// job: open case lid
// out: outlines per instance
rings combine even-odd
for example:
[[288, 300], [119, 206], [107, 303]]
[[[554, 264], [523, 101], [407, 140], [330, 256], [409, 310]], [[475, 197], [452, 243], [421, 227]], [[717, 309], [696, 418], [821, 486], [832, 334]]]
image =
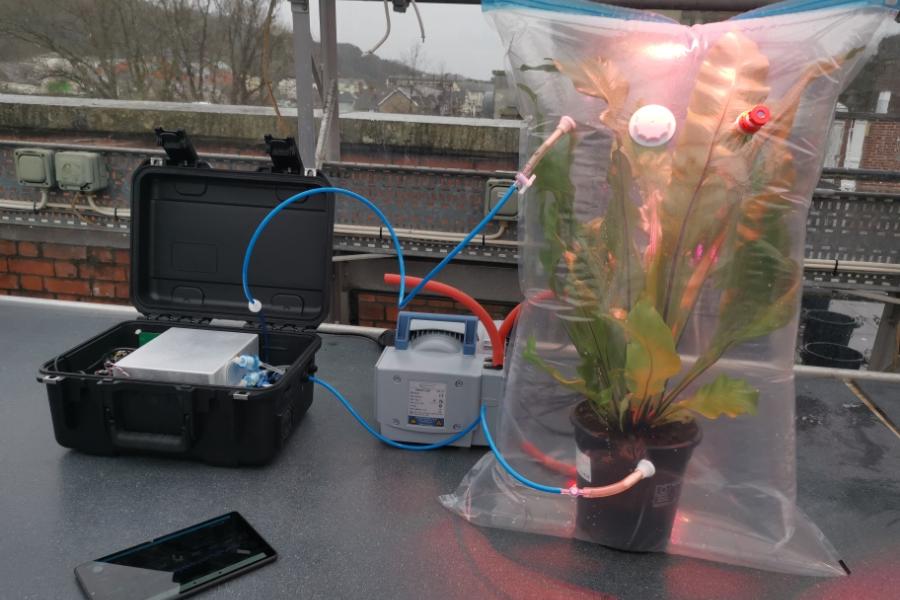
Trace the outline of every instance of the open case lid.
[[[249, 311], [241, 286], [242, 261], [251, 235], [267, 213], [280, 202], [309, 189], [329, 186], [325, 178], [260, 172], [219, 170], [189, 166], [143, 166], [136, 171], [132, 180], [131, 295], [133, 303], [144, 315], [163, 315], [175, 317], [253, 320], [258, 317]], [[329, 313], [334, 205], [332, 194], [316, 195], [290, 205], [271, 222], [255, 246], [249, 272], [249, 283], [255, 298], [261, 300], [267, 321], [307, 328], [318, 326]]]

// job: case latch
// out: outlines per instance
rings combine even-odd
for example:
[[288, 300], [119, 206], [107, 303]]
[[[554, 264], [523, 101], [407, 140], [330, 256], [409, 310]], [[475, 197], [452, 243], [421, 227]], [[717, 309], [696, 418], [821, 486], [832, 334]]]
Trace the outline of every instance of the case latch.
[[270, 170], [273, 173], [284, 173], [304, 175], [304, 167], [297, 148], [294, 137], [276, 138], [267, 133], [264, 137], [266, 153], [270, 156], [272, 163]]
[[154, 130], [156, 134], [157, 145], [163, 148], [167, 156], [165, 160], [165, 166], [209, 167], [206, 163], [200, 162], [197, 152], [187, 134], [185, 130], [181, 129], [169, 131], [159, 127]]

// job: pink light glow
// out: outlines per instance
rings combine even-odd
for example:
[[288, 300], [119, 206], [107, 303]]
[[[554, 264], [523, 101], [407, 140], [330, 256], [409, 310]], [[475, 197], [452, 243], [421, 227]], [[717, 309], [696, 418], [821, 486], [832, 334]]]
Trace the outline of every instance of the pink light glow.
[[697, 243], [699, 244], [695, 247], [694, 254], [694, 258], [695, 262], [699, 262], [703, 256], [704, 252], [704, 247], [702, 243]]
[[684, 57], [690, 52], [690, 48], [680, 44], [672, 42], [662, 42], [664, 43], [653, 44], [645, 47], [644, 52], [652, 58], [659, 60], [672, 60]]

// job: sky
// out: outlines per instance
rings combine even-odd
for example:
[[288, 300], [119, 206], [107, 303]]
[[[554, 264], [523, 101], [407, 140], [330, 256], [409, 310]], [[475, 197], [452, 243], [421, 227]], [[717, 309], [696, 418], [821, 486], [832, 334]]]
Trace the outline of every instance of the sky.
[[[496, 33], [483, 16], [479, 5], [429, 4], [418, 4], [424, 25], [426, 40], [422, 47], [421, 69], [432, 71], [445, 71], [483, 80], [490, 79], [492, 70], [503, 68], [503, 50]], [[372, 1], [338, 0], [337, 5], [338, 42], [354, 44], [366, 52], [383, 36], [385, 29], [384, 6], [382, 2]], [[421, 40], [414, 11], [410, 6], [405, 13], [395, 13], [391, 7], [391, 35], [376, 53], [381, 58], [405, 61], [412, 47]], [[318, 39], [318, 0], [310, 0], [311, 24], [314, 39]], [[290, 3], [281, 3], [280, 17], [283, 22], [291, 23]]]

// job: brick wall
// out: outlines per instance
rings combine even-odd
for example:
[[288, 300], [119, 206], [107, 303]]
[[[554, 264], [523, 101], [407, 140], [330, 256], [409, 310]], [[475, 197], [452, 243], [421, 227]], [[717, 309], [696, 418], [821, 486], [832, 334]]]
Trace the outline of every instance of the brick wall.
[[67, 300], [129, 304], [129, 268], [130, 258], [128, 250], [40, 242], [0, 240], [0, 294]]
[[[870, 123], [864, 146], [860, 167], [864, 169], [882, 170], [896, 172], [900, 171], [900, 121], [882, 121]], [[857, 188], [861, 191], [872, 191], [895, 192], [900, 190], [900, 183], [866, 182], [860, 182]]]
[[[396, 294], [361, 290], [351, 291], [350, 308], [351, 324], [366, 326], [389, 328], [395, 327], [398, 310]], [[470, 314], [470, 311], [460, 304], [444, 297], [426, 296], [418, 295], [408, 306], [405, 310], [419, 312], [453, 314]], [[516, 304], [482, 302], [485, 309], [494, 319], [502, 319], [513, 309]]]

